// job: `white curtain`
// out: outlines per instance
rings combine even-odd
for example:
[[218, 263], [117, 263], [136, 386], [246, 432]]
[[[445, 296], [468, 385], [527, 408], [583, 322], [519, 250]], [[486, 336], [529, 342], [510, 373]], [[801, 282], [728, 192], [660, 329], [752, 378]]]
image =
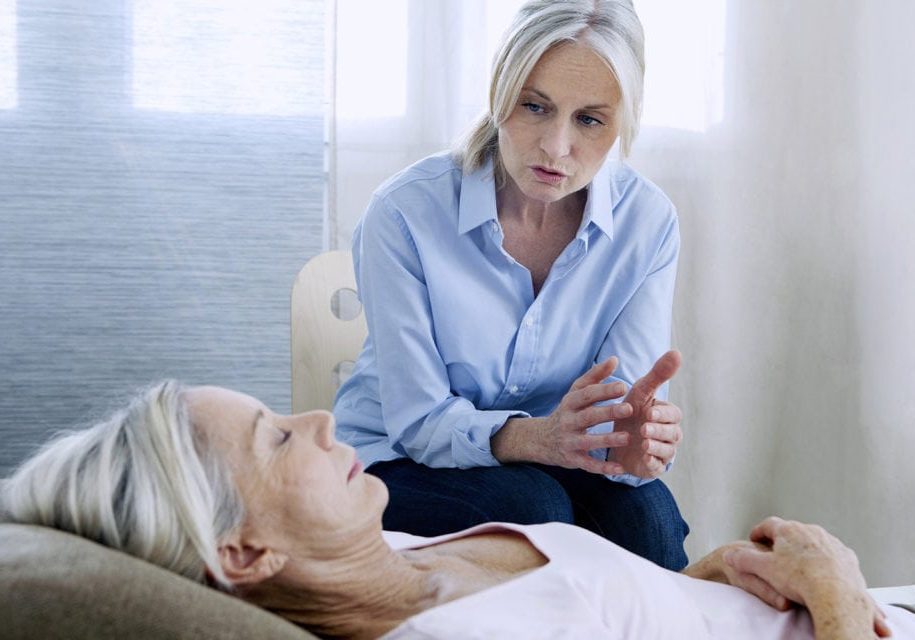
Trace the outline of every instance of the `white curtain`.
[[[910, 70], [915, 50], [909, 27], [915, 22], [915, 5], [908, 1], [795, 0], [642, 0], [636, 2], [647, 31], [648, 70], [645, 121], [630, 162], [666, 190], [680, 210], [683, 244], [675, 309], [674, 345], [683, 351], [685, 366], [672, 387], [672, 399], [685, 409], [685, 439], [675, 467], [667, 477], [692, 528], [687, 548], [693, 558], [728, 540], [745, 536], [750, 526], [769, 513], [821, 523], [856, 549], [872, 585], [915, 583], [915, 366], [915, 169], [910, 154], [915, 145], [915, 79]], [[389, 175], [426, 154], [446, 147], [483, 106], [494, 40], [520, 2], [402, 0], [398, 13], [372, 17], [374, 28], [360, 31], [353, 0], [340, 0], [338, 14], [336, 197], [332, 203], [338, 245], [344, 246], [373, 189]], [[374, 91], [358, 92], [366, 77], [385, 78]], [[379, 62], [401, 38], [400, 61]]]

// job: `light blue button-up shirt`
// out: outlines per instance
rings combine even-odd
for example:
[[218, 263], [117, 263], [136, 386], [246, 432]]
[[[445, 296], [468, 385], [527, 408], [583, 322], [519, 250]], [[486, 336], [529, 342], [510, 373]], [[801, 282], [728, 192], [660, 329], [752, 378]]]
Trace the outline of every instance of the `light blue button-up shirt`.
[[[350, 378], [340, 387], [334, 407], [338, 437], [355, 447], [364, 464], [406, 457], [432, 467], [498, 466], [490, 448], [490, 439], [510, 417], [549, 416], [576, 378], [597, 362], [616, 354], [621, 362], [613, 377], [631, 385], [669, 348], [672, 304], [679, 247], [678, 221], [674, 207], [660, 189], [624, 164], [608, 159], [591, 182], [580, 228], [556, 260], [536, 297], [529, 271], [504, 251], [491, 163], [466, 177], [450, 153], [428, 157], [389, 179], [377, 190], [353, 235], [353, 253], [357, 284], [368, 324], [368, 337]], [[625, 475], [607, 477], [634, 485], [642, 481]], [[592, 431], [611, 431], [612, 423], [592, 427]], [[606, 449], [591, 454], [603, 459]]]

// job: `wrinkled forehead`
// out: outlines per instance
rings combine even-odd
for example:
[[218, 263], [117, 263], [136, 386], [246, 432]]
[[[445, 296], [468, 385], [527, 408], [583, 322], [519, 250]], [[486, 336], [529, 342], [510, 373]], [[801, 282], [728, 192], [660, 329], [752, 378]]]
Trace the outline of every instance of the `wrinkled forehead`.
[[553, 80], [562, 84], [578, 88], [586, 88], [592, 92], [600, 93], [615, 102], [621, 98], [621, 91], [616, 75], [611, 66], [595, 49], [586, 43], [565, 41], [558, 43], [543, 53], [531, 70], [524, 82], [523, 87], [543, 81]]
[[191, 422], [199, 429], [203, 430], [208, 437], [218, 436], [222, 439], [235, 440], [253, 427], [254, 420], [263, 408], [260, 402], [248, 395], [222, 387], [210, 386], [197, 386], [185, 390], [185, 397]]

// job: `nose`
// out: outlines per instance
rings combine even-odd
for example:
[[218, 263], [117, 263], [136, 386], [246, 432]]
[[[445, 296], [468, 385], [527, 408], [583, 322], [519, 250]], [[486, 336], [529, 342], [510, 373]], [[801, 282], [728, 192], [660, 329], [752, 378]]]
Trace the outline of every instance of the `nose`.
[[328, 450], [332, 449], [336, 441], [334, 436], [335, 428], [335, 420], [333, 414], [327, 411], [321, 410], [317, 410], [293, 416], [297, 427], [303, 428], [307, 431], [312, 431], [316, 442], [321, 448]]
[[552, 161], [568, 156], [572, 146], [572, 140], [573, 132], [568, 122], [560, 118], [555, 118], [546, 123], [540, 141], [540, 147]]

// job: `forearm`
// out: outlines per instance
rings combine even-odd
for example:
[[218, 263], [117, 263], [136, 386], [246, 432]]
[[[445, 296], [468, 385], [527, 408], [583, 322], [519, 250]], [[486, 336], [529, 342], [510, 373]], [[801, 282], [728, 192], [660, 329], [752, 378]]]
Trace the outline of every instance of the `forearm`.
[[492, 437], [490, 441], [492, 455], [502, 464], [522, 462], [542, 462], [544, 458], [539, 436], [540, 430], [546, 418], [522, 417], [508, 418], [505, 423]]
[[841, 582], [828, 582], [815, 585], [810, 594], [804, 594], [805, 604], [813, 620], [815, 636], [816, 640], [859, 640], [876, 637], [874, 633], [874, 617], [867, 594], [859, 589], [853, 588]]

